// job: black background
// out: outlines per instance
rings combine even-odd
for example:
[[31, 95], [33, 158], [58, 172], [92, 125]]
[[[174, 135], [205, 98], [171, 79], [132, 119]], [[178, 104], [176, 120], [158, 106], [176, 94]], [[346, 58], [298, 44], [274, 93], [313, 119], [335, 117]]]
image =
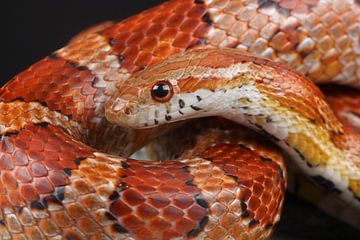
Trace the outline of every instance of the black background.
[[[133, 0], [129, 1], [121, 0], [106, 0], [98, 1], [92, 0], [9, 0], [7, 1], [2, 1], [0, 6], [1, 20], [0, 36], [2, 41], [0, 47], [1, 51], [0, 60], [0, 84], [2, 85], [18, 73], [52, 52], [64, 46], [70, 38], [85, 28], [98, 23], [109, 20], [120, 20], [160, 3], [165, 0]], [[294, 197], [291, 195], [287, 195], [286, 203], [283, 216], [282, 221], [273, 239], [351, 239], [360, 233], [325, 215], [315, 208]]]
[[2, 1], [0, 6], [2, 19], [1, 22], [0, 35], [3, 42], [1, 46], [0, 84], [7, 82], [10, 78], [50, 53], [64, 46], [70, 38], [85, 28], [95, 24], [109, 20], [120, 20], [153, 6], [160, 4], [164, 0], [133, 0], [129, 1], [119, 0], [105, 0], [100, 1], [82, 0], [9, 0], [7, 1]]

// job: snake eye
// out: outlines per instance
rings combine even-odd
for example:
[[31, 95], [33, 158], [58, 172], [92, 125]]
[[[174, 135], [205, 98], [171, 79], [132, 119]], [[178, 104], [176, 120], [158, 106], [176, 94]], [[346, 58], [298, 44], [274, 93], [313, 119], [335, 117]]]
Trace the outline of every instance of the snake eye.
[[173, 89], [171, 84], [167, 81], [160, 81], [153, 86], [151, 90], [151, 95], [154, 100], [160, 102], [165, 102], [169, 100], [173, 95]]

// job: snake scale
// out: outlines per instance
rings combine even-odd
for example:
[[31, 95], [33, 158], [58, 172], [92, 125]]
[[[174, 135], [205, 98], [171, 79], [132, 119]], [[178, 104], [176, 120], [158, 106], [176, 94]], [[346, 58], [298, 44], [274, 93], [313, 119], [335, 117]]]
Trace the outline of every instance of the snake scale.
[[[284, 197], [287, 174], [280, 148], [309, 176], [346, 205], [353, 207], [354, 212], [339, 215], [343, 218], [357, 216], [353, 224], [359, 223], [360, 193], [360, 95], [358, 91], [360, 85], [360, 8], [357, 0], [172, 0], [119, 22], [101, 24], [79, 34], [66, 46], [39, 61], [17, 75], [0, 89], [0, 210], [0, 239], [268, 239], [279, 220]], [[162, 134], [149, 149], [158, 158], [176, 157], [177, 161], [144, 161], [127, 158], [135, 151]], [[248, 129], [222, 119], [209, 118], [182, 126], [170, 122], [208, 116], [219, 116], [252, 128]], [[354, 87], [326, 86], [323, 93], [313, 83], [338, 83]]]

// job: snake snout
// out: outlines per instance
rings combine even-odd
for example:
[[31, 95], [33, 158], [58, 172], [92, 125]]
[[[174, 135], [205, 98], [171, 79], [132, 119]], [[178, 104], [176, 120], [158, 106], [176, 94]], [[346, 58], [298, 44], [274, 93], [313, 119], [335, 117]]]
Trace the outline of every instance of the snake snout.
[[127, 126], [129, 123], [129, 121], [133, 115], [136, 115], [136, 106], [135, 102], [131, 101], [128, 99], [118, 98], [114, 98], [106, 104], [105, 109], [105, 113], [107, 120], [117, 125], [123, 126]]

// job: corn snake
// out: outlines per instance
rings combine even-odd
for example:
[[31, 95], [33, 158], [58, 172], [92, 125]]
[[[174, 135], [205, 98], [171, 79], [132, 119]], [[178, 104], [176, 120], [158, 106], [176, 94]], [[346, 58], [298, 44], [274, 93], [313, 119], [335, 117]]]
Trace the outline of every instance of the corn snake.
[[[135, 31], [134, 32], [153, 27], [154, 34], [158, 34], [155, 27], [151, 26], [142, 26], [134, 23], [142, 23], [140, 15], [121, 23], [114, 25], [100, 34], [91, 35], [86, 37], [86, 41], [75, 42], [46, 59], [36, 64], [25, 72], [14, 78], [13, 82], [8, 84], [1, 94], [4, 98], [6, 102], [15, 101], [6, 106], [4, 112], [6, 116], [9, 111], [19, 118], [12, 121], [4, 117], [3, 122], [7, 122], [5, 131], [8, 132], [7, 137], [16, 136], [18, 128], [25, 129], [25, 132], [32, 132], [43, 131], [39, 128], [50, 128], [52, 132], [56, 132], [51, 125], [60, 126], [65, 127], [69, 133], [77, 139], [83, 140], [91, 145], [112, 153], [119, 153], [125, 151], [125, 156], [137, 146], [128, 146], [124, 151], [122, 142], [124, 138], [137, 138], [129, 141], [141, 143], [143, 136], [133, 136], [129, 133], [125, 134], [121, 133], [119, 129], [115, 129], [111, 134], [109, 130], [106, 137], [102, 136], [108, 127], [107, 122], [101, 119], [102, 106], [107, 96], [109, 96], [114, 85], [114, 79], [126, 79], [131, 73], [148, 65], [152, 65], [168, 55], [173, 53], [180, 52], [197, 44], [208, 44], [215, 45], [228, 44], [228, 46], [240, 45], [241, 41], [247, 42], [252, 40], [242, 36], [252, 36], [255, 31], [251, 31], [244, 33], [238, 32], [239, 36], [232, 38], [226, 39], [220, 42], [221, 35], [218, 30], [229, 31], [226, 27], [226, 21], [221, 19], [226, 18], [221, 16], [213, 16], [217, 11], [211, 11], [206, 15], [206, 6], [210, 3], [203, 4], [202, 1], [175, 1], [166, 4], [159, 8], [151, 11], [151, 9], [146, 17], [157, 17], [163, 21], [157, 13], [165, 13], [171, 9], [177, 9], [178, 13], [174, 19], [169, 19], [174, 25], [170, 27], [165, 35], [165, 40], [161, 42], [163, 44], [154, 48], [151, 37], [145, 38], [147, 43], [141, 43], [141, 35], [134, 34], [131, 36], [126, 36], [127, 32]], [[194, 15], [190, 17], [189, 23], [180, 32], [181, 34], [174, 36], [173, 26], [180, 25], [178, 18], [184, 14], [186, 9], [191, 9]], [[319, 73], [316, 69], [310, 73], [311, 77], [322, 81], [330, 77], [326, 74], [332, 74], [331, 70], [325, 70]], [[279, 9], [283, 11], [287, 9], [274, 1], [266, 4], [262, 4], [264, 10]], [[111, 146], [105, 141], [101, 140], [111, 136], [117, 136], [119, 133], [122, 137], [118, 141]], [[21, 81], [26, 81], [31, 75], [34, 81], [43, 82], [40, 84], [34, 84], [33, 87], [22, 86]], [[52, 223], [55, 227], [51, 230], [56, 232], [63, 228], [57, 220], [50, 220], [38, 225]], [[199, 35], [192, 38], [188, 36], [186, 28], [199, 28]], [[58, 157], [61, 159], [77, 159], [78, 162], [84, 163], [98, 161], [94, 160], [78, 159], [78, 156], [68, 156]], [[294, 23], [294, 19], [289, 19], [290, 26], [286, 26], [277, 33], [280, 37], [274, 39], [282, 38], [284, 34]], [[79, 229], [83, 229], [86, 224], [93, 226], [96, 230], [96, 224], [85, 218], [84, 223], [79, 223]], [[335, 59], [334, 55], [330, 55], [322, 65], [331, 65], [333, 70], [332, 59]], [[274, 43], [270, 48], [274, 48], [276, 52], [289, 52], [289, 49], [282, 49]], [[211, 9], [220, 9], [227, 4], [214, 2]], [[305, 40], [303, 46], [310, 41], [302, 36], [291, 36], [291, 39]], [[65, 173], [68, 174], [70, 169], [74, 169], [79, 168], [70, 163], [66, 163], [67, 165]], [[59, 94], [57, 90], [47, 96], [46, 92], [58, 87], [64, 94]], [[290, 54], [287, 56], [280, 55], [285, 58], [294, 58], [295, 64], [299, 64], [298, 59]], [[355, 81], [345, 74], [352, 71], [348, 70], [347, 72], [341, 73], [343, 77], [350, 81]], [[146, 49], [137, 53], [134, 46], [143, 44], [141, 49]], [[66, 175], [64, 178], [60, 172], [58, 176], [53, 177], [66, 182]], [[80, 151], [81, 153], [79, 158], [87, 157], [91, 159], [93, 155], [89, 156]], [[18, 200], [15, 205], [23, 207], [23, 203], [15, 197], [12, 198]], [[14, 219], [17, 213], [10, 212], [9, 219]], [[251, 25], [250, 31], [256, 29], [256, 20]], [[93, 126], [94, 121], [96, 123], [97, 131], [89, 131]], [[26, 196], [25, 200], [31, 200], [36, 199], [36, 196]], [[20, 134], [20, 141], [29, 140], [29, 136], [23, 138]], [[4, 203], [9, 202], [14, 203], [12, 199], [3, 199]], [[66, 73], [64, 77], [58, 74], [60, 70]], [[27, 123], [34, 123], [38, 125], [27, 127]], [[73, 89], [69, 84], [63, 84], [67, 81], [74, 85]], [[27, 183], [28, 179], [21, 179], [21, 183]], [[237, 22], [241, 30], [241, 23], [247, 19]], [[154, 55], [149, 62], [149, 52]], [[98, 76], [97, 80], [92, 81], [93, 75]], [[60, 86], [55, 86], [54, 82], [61, 82]], [[63, 103], [61, 106], [57, 103], [59, 98]], [[59, 182], [57, 186], [64, 186], [64, 182]], [[19, 184], [18, 189], [27, 189]], [[23, 110], [24, 115], [19, 114], [19, 109]], [[47, 109], [54, 111], [48, 115]], [[131, 38], [128, 42], [122, 41], [127, 38]], [[50, 63], [49, 72], [45, 70]], [[54, 78], [52, 79], [46, 79], [46, 75]], [[121, 230], [121, 226], [115, 225], [117, 229]], [[6, 183], [13, 179], [9, 176]], [[304, 10], [304, 6], [299, 5], [299, 8]], [[68, 212], [65, 212], [63, 217], [68, 216]], [[192, 21], [202, 23], [195, 25]], [[22, 102], [33, 102], [28, 105]], [[66, 152], [70, 150], [65, 148], [62, 150]], [[129, 26], [135, 27], [128, 31]], [[261, 17], [255, 18], [261, 22]], [[98, 155], [99, 160], [104, 155]], [[46, 183], [41, 182], [40, 184], [47, 186]], [[205, 36], [201, 39], [201, 32]], [[50, 123], [50, 125], [43, 123], [44, 121]], [[108, 72], [104, 72], [103, 69], [108, 69]], [[51, 236], [50, 232], [44, 235]], [[351, 21], [351, 15], [347, 21]], [[176, 38], [176, 42], [170, 39]], [[59, 131], [56, 136], [62, 134]], [[39, 143], [40, 139], [34, 139]], [[76, 220], [76, 217], [72, 216], [70, 217]], [[22, 234], [15, 231], [14, 234]], [[20, 199], [25, 197], [21, 194]], [[71, 176], [77, 175], [74, 172]], [[290, 9], [288, 14], [292, 14]], [[159, 55], [160, 50], [163, 55]], [[107, 54], [110, 50], [112, 54]], [[310, 59], [315, 57], [310, 55]], [[28, 118], [29, 113], [32, 118]], [[71, 119], [70, 124], [67, 120]], [[26, 175], [22, 172], [21, 176]], [[280, 41], [281, 46], [284, 43]], [[24, 208], [28, 210], [33, 208]], [[84, 232], [90, 229], [82, 230]], [[220, 18], [219, 22], [215, 21]], [[78, 51], [80, 47], [82, 51]], [[120, 72], [117, 68], [121, 68]], [[14, 140], [10, 138], [10, 142]], [[59, 173], [55, 171], [55, 175]], [[93, 51], [97, 49], [100, 51]], [[75, 205], [71, 203], [68, 205]]]

